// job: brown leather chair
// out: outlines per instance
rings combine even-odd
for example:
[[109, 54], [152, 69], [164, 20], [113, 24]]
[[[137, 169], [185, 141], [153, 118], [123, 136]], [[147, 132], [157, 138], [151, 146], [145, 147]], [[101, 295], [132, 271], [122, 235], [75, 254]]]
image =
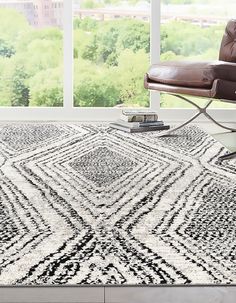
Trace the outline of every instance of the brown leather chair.
[[[165, 136], [188, 124], [202, 114], [219, 126], [231, 131], [236, 131], [236, 129], [225, 126], [218, 122], [206, 112], [211, 103], [216, 100], [236, 104], [236, 20], [230, 20], [228, 23], [222, 40], [219, 57], [219, 61], [207, 62], [176, 61], [168, 62], [163, 62], [152, 65], [145, 76], [144, 85], [146, 89], [157, 91], [173, 95], [180, 99], [189, 103], [196, 107], [198, 111], [193, 117], [179, 126], [168, 131], [159, 136]], [[192, 96], [204, 98], [208, 98], [209, 100], [206, 105], [202, 108], [194, 102], [188, 99], [188, 96]], [[221, 158], [221, 160], [227, 159], [236, 156], [236, 153], [232, 153]]]

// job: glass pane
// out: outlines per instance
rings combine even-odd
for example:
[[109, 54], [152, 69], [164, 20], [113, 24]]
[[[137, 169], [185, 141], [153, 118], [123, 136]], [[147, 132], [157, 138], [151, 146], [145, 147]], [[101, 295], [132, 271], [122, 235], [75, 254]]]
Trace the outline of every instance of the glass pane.
[[41, 106], [63, 106], [63, 35], [62, 30], [63, 0], [0, 0], [0, 106], [32, 106], [36, 107]]
[[[161, 61], [176, 60], [207, 61], [213, 61], [218, 60], [220, 46], [225, 27], [229, 19], [233, 17], [236, 6], [235, 0], [230, 0], [226, 1], [220, 0], [161, 0], [162, 5], [161, 10]], [[161, 100], [161, 106], [165, 108], [187, 108], [192, 106], [172, 96], [162, 95]], [[221, 102], [214, 102], [211, 107], [218, 108], [232, 108], [234, 105]], [[203, 103], [207, 101], [202, 100]]]
[[149, 93], [143, 88], [143, 79], [149, 65], [150, 39], [150, 1], [128, 0], [74, 0], [74, 106], [79, 107], [149, 107]]

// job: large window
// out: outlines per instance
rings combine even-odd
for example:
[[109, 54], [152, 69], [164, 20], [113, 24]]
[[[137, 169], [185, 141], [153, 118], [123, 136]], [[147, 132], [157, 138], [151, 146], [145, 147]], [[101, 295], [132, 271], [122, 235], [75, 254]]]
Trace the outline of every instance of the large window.
[[63, 35], [62, 31], [63, 11], [63, 0], [0, 0], [0, 106], [9, 107], [13, 106], [26, 107], [58, 107], [63, 106]]
[[[198, 60], [211, 61], [218, 60], [220, 45], [226, 24], [229, 19], [235, 15], [234, 12], [236, 8], [235, 0], [229, 0], [225, 1], [221, 0], [161, 0], [161, 60]], [[161, 98], [161, 108], [187, 108], [192, 106], [173, 97], [164, 94]], [[220, 102], [214, 102], [213, 106], [216, 108], [228, 108], [233, 105]]]
[[[233, 14], [236, 7], [235, 0], [224, 1], [220, 0], [0, 0], [0, 119], [11, 120], [79, 120], [83, 121], [94, 120], [101, 121], [117, 119], [123, 108], [150, 107], [159, 111], [161, 119], [183, 119], [191, 114], [192, 110], [186, 109], [184, 103], [169, 96], [162, 96], [159, 101], [159, 93], [152, 93], [150, 99], [149, 92], [143, 88], [143, 78], [151, 62], [156, 64], [159, 60], [159, 48], [161, 52], [161, 60], [217, 60], [220, 42], [226, 22]], [[235, 111], [220, 108], [212, 111], [216, 118], [234, 121]], [[226, 103], [214, 103], [216, 107], [227, 107]]]
[[150, 1], [130, 0], [74, 0], [74, 106], [79, 107], [149, 107], [149, 93], [143, 88], [143, 77], [150, 63]]

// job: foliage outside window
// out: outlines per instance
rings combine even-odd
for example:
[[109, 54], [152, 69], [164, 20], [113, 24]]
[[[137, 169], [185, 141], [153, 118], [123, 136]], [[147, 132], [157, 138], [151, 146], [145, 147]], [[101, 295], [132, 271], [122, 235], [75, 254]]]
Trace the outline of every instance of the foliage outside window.
[[[140, 10], [141, 1], [123, 1], [113, 0], [95, 1], [87, 0], [83, 1], [75, 1], [80, 7], [82, 13], [79, 17], [75, 15], [74, 24], [74, 60], [75, 70], [74, 93], [74, 105], [78, 107], [149, 107], [149, 93], [143, 88], [143, 76], [149, 66], [150, 46], [150, 22], [149, 24], [150, 11], [148, 5], [150, 1], [143, 1], [146, 9], [146, 16], [140, 17], [135, 15], [142, 10]], [[100, 11], [104, 9], [109, 10], [110, 14], [102, 16], [94, 15], [86, 16], [87, 12]], [[130, 12], [130, 16], [123, 16], [126, 12]]]
[[39, 28], [30, 23], [26, 16], [21, 12], [9, 7], [4, 8], [0, 6], [0, 97], [0, 106], [63, 106], [63, 37], [62, 28], [50, 26]]
[[[150, 0], [74, 0], [74, 106], [79, 107], [149, 107], [149, 94], [143, 87], [143, 77], [148, 68], [150, 59]], [[58, 107], [63, 106], [63, 28], [62, 24], [63, 8], [63, 0], [16, 0], [17, 4], [27, 2], [27, 6], [12, 7], [12, 1], [2, 0], [0, 6], [0, 106], [43, 107]], [[161, 33], [161, 60], [217, 60], [220, 43], [227, 20], [231, 18], [236, 6], [235, 1], [231, 0], [224, 4], [222, 0], [162, 0]], [[161, 100], [161, 106], [167, 108], [184, 106], [171, 97], [163, 96]], [[39, 9], [47, 1], [47, 14], [44, 14], [45, 20], [41, 18]], [[112, 13], [107, 15], [91, 13], [91, 11], [103, 11], [107, 10]]]
[[[220, 46], [225, 27], [229, 19], [233, 17], [232, 13], [236, 7], [235, 1], [231, 0], [227, 1], [227, 3], [222, 0], [161, 0], [161, 13], [161, 61], [191, 60], [192, 61], [213, 61], [218, 60]], [[161, 107], [166, 108], [177, 108], [190, 107], [192, 106], [180, 101], [173, 96], [163, 95], [161, 97]], [[233, 107], [233, 105], [219, 102], [214, 102], [213, 106], [221, 108]], [[201, 101], [205, 103], [207, 101], [203, 100]]]

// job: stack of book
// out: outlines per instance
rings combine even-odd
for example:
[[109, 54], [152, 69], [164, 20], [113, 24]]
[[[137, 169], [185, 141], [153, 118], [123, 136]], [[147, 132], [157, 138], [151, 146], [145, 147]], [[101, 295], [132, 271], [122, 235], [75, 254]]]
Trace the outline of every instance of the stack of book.
[[123, 111], [121, 116], [120, 119], [119, 119], [114, 122], [110, 123], [110, 127], [130, 133], [143, 132], [162, 130], [167, 130], [171, 127], [168, 125], [164, 125], [163, 121], [158, 120], [158, 116], [156, 112], [149, 111], [145, 110], [146, 111], [140, 111], [132, 110], [130, 111]]

